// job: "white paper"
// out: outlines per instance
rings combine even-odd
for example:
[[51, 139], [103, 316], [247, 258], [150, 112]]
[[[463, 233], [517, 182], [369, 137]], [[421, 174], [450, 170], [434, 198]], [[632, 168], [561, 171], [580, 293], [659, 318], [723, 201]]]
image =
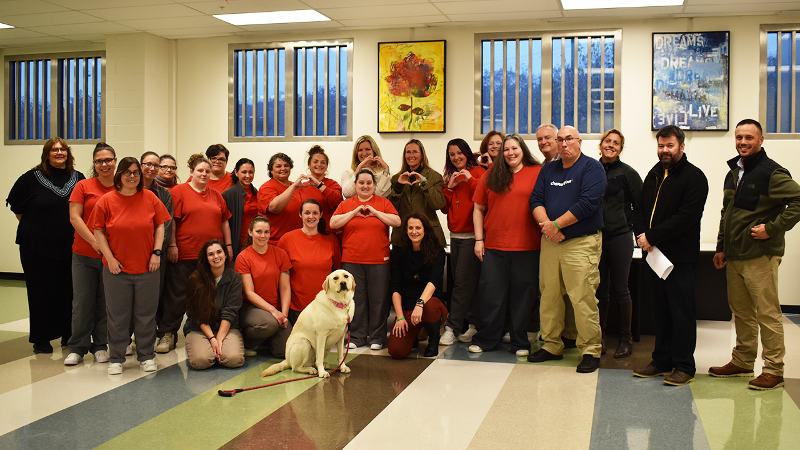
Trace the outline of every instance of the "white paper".
[[647, 254], [646, 260], [649, 265], [660, 278], [666, 280], [674, 266], [664, 254], [654, 246], [651, 251]]

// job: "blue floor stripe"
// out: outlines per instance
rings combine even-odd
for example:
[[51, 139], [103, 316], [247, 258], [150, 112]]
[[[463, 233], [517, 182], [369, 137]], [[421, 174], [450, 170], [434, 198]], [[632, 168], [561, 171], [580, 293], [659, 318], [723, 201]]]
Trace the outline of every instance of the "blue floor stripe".
[[629, 370], [599, 369], [590, 449], [616, 449], [639, 448], [706, 449], [710, 448], [703, 426], [694, 403], [692, 391], [689, 386], [674, 387], [663, 384], [663, 377], [647, 378], [635, 378]]
[[[136, 380], [46, 417], [0, 437], [0, 448], [8, 450], [14, 449], [71, 450], [92, 449], [119, 435], [228, 380], [267, 361], [278, 361], [261, 355], [247, 358], [243, 366], [234, 370], [220, 367], [199, 371], [189, 368], [186, 361], [162, 369], [154, 374]], [[165, 433], [172, 427], [180, 426], [180, 423], [164, 423]]]

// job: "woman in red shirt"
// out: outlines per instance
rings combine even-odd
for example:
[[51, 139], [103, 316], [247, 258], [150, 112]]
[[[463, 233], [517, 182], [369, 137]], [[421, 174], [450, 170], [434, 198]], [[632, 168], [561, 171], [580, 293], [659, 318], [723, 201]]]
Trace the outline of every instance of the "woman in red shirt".
[[450, 345], [456, 342], [456, 333], [463, 331], [464, 319], [468, 319], [469, 329], [457, 337], [460, 342], [470, 342], [477, 331], [476, 327], [479, 323], [478, 284], [480, 276], [481, 262], [474, 253], [475, 236], [473, 222], [473, 196], [479, 180], [486, 171], [479, 163], [466, 141], [462, 139], [452, 139], [447, 146], [447, 157], [444, 170], [444, 194], [446, 205], [443, 211], [447, 216], [448, 228], [450, 232], [450, 262], [453, 275], [453, 286], [450, 290], [451, 294], [450, 313], [445, 326], [445, 330], [441, 337], [440, 344]]
[[103, 363], [108, 362], [107, 343], [107, 321], [105, 299], [102, 280], [103, 266], [100, 250], [92, 230], [88, 226], [95, 205], [102, 196], [114, 190], [114, 178], [116, 166], [116, 154], [113, 148], [105, 143], [98, 143], [93, 152], [93, 166], [90, 172], [90, 178], [79, 181], [70, 195], [69, 202], [70, 222], [75, 230], [72, 259], [73, 296], [72, 307], [72, 334], [68, 342], [69, 352], [63, 363], [69, 366], [79, 364], [88, 352], [93, 353], [95, 362]]
[[108, 319], [108, 342], [110, 350], [110, 364], [107, 370], [109, 375], [118, 375], [122, 373], [126, 350], [130, 337], [131, 322], [137, 338], [137, 358], [143, 371], [152, 372], [158, 370], [154, 361], [155, 325], [155, 316], [158, 305], [160, 256], [164, 233], [164, 223], [170, 219], [170, 215], [159, 199], [149, 190], [143, 189], [141, 166], [134, 157], [126, 157], [121, 160], [114, 178], [114, 191], [103, 196], [97, 203], [91, 220], [96, 241], [103, 254], [103, 279]]
[[201, 154], [191, 155], [188, 163], [191, 177], [190, 181], [179, 185], [171, 191], [173, 201], [175, 236], [175, 241], [168, 248], [169, 269], [166, 279], [163, 312], [158, 324], [158, 341], [156, 352], [165, 354], [176, 347], [177, 335], [185, 312], [186, 288], [189, 276], [195, 270], [198, 252], [205, 242], [212, 239], [219, 239], [226, 243], [228, 258], [232, 260], [231, 230], [228, 221], [231, 215], [221, 194], [208, 186], [211, 170], [211, 163]]
[[395, 208], [388, 199], [375, 195], [375, 176], [370, 169], [362, 169], [356, 173], [356, 196], [346, 199], [337, 208], [331, 220], [331, 228], [343, 228], [342, 267], [353, 275], [357, 286], [354, 298], [356, 306], [355, 315], [351, 324], [350, 349], [362, 346], [369, 342], [372, 350], [380, 350], [386, 338], [386, 320], [389, 310], [389, 288], [390, 270], [389, 227], [400, 227], [401, 220]]
[[206, 156], [211, 164], [211, 173], [209, 178], [208, 187], [216, 189], [220, 194], [235, 184], [231, 178], [230, 173], [226, 171], [229, 154], [229, 150], [222, 144], [214, 144], [209, 146], [206, 152]]
[[256, 350], [262, 343], [266, 343], [272, 355], [281, 359], [285, 357], [285, 347], [292, 328], [288, 318], [291, 296], [290, 271], [292, 267], [290, 259], [283, 249], [270, 245], [271, 225], [269, 219], [261, 215], [256, 215], [250, 223], [248, 234], [248, 246], [240, 254], [236, 261], [235, 270], [241, 274], [245, 301], [240, 310], [239, 318], [245, 346], [245, 356], [256, 356]]
[[253, 185], [255, 170], [255, 165], [253, 161], [247, 158], [241, 158], [237, 163], [230, 177], [235, 183], [221, 194], [226, 203], [227, 207], [231, 214], [230, 223], [234, 260], [246, 245], [249, 225], [251, 221], [258, 213], [257, 189]]
[[293, 183], [289, 179], [293, 165], [292, 159], [284, 153], [275, 153], [268, 162], [268, 168], [270, 180], [262, 185], [258, 193], [258, 199], [259, 213], [267, 217], [270, 221], [271, 227], [270, 244], [276, 245], [280, 238], [287, 232], [301, 227], [301, 219], [294, 213], [300, 209], [301, 199], [299, 189], [305, 181], [310, 178], [302, 173]]
[[532, 310], [538, 299], [538, 282], [541, 233], [539, 226], [534, 220], [527, 203], [542, 165], [531, 153], [521, 137], [509, 134], [503, 141], [503, 156], [497, 158], [493, 166], [478, 183], [474, 196], [474, 214], [475, 254], [482, 262], [479, 286], [481, 328], [473, 337], [469, 351], [475, 353], [497, 349], [500, 345], [507, 307], [510, 313], [510, 334], [512, 351], [518, 356], [528, 356], [530, 348], [526, 332]]
[[291, 290], [291, 304], [288, 317], [293, 326], [298, 316], [314, 299], [319, 292], [326, 277], [334, 270], [341, 267], [341, 253], [339, 241], [327, 231], [325, 220], [322, 216], [321, 207], [318, 201], [313, 199], [304, 200], [299, 213], [304, 224], [301, 229], [293, 230], [285, 234], [278, 243], [278, 247], [285, 250], [291, 261], [292, 267], [290, 272]]
[[322, 216], [327, 224], [329, 223], [334, 211], [343, 200], [342, 189], [340, 185], [335, 181], [326, 177], [329, 165], [329, 159], [324, 150], [319, 145], [315, 145], [309, 150], [308, 165], [309, 172], [308, 179], [308, 184], [300, 190], [300, 196], [302, 200], [313, 199], [319, 203], [322, 209]]

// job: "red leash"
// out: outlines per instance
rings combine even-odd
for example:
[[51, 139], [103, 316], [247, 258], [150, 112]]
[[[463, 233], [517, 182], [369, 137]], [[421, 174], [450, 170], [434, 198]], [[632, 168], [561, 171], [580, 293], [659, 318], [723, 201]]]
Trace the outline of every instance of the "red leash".
[[[310, 375], [308, 376], [285, 380], [268, 384], [246, 388], [233, 389], [229, 390], [219, 390], [218, 395], [225, 397], [233, 397], [235, 394], [243, 392], [282, 384], [290, 382], [318, 377], [318, 375]], [[329, 373], [337, 372], [346, 359], [349, 353], [350, 333], [348, 326], [348, 336], [345, 356], [336, 368], [328, 372]]]

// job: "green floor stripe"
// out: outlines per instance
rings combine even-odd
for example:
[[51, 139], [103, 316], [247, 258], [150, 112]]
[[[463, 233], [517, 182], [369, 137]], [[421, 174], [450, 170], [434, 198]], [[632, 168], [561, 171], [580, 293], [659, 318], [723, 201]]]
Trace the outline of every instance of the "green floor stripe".
[[[237, 394], [233, 398], [220, 397], [216, 391], [256, 386], [299, 377], [306, 375], [287, 370], [268, 378], [261, 378], [261, 372], [278, 360], [272, 360], [231, 379], [208, 391], [199, 394], [192, 399], [126, 432], [98, 447], [99, 449], [146, 448], [162, 448], [167, 441], [182, 448], [193, 449], [217, 449], [319, 382], [326, 381], [319, 378], [298, 381]], [[333, 351], [326, 360], [335, 367], [337, 354]], [[359, 355], [351, 354], [347, 357], [347, 363]], [[169, 436], [166, 441], [165, 434]]]
[[750, 378], [716, 378], [702, 374], [697, 374], [696, 381], [690, 384], [697, 408], [711, 448], [718, 449], [733, 450], [737, 449], [748, 450], [756, 448], [774, 449], [795, 447], [800, 440], [800, 410], [783, 388], [778, 388], [768, 391], [757, 391], [746, 388]]

